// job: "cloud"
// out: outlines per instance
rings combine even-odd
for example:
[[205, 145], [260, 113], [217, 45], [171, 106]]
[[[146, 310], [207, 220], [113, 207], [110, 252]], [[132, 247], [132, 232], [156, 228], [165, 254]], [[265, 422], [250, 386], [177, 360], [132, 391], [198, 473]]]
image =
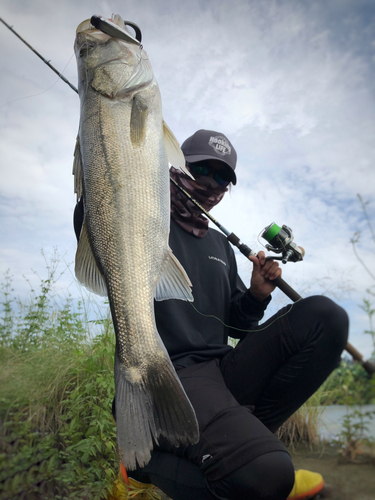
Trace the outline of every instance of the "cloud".
[[[43, 0], [16, 2], [4, 0], [2, 11], [3, 18], [61, 72], [76, 86], [77, 80], [73, 45], [76, 26], [94, 13], [105, 15], [118, 13], [142, 26], [144, 46], [149, 55], [162, 94], [164, 117], [180, 142], [200, 128], [215, 129], [228, 135], [238, 153], [238, 184], [213, 213], [226, 226], [257, 251], [261, 248], [257, 240], [258, 233], [272, 221], [288, 225], [293, 229], [297, 243], [306, 248], [304, 263], [286, 265], [284, 273], [291, 284], [305, 294], [326, 292], [332, 296], [339, 290], [338, 301], [350, 311], [353, 333], [368, 355], [372, 349], [370, 338], [361, 333], [367, 326], [367, 319], [357, 306], [371, 281], [353, 254], [349, 240], [357, 229], [363, 230], [360, 252], [372, 268], [374, 264], [373, 248], [356, 193], [369, 200], [369, 217], [374, 222], [375, 153], [373, 140], [375, 121], [374, 90], [375, 9], [372, 0], [342, 0], [301, 2], [296, 0], [240, 1], [229, 4], [223, 0], [159, 1], [144, 0], [126, 5], [118, 1], [66, 1], [58, 7]], [[0, 25], [0, 40], [3, 47], [0, 64], [2, 74], [0, 108], [0, 221], [3, 233], [0, 246], [0, 273], [9, 267], [14, 274], [32, 276], [31, 267], [43, 273], [44, 261], [40, 254], [41, 247], [51, 254], [55, 245], [68, 261], [73, 261], [76, 243], [72, 227], [73, 196], [72, 158], [79, 119], [79, 100], [76, 94], [6, 28]], [[250, 265], [239, 256], [240, 271], [246, 282], [250, 279]], [[357, 288], [350, 293], [342, 291], [342, 286]], [[274, 304], [283, 303], [284, 298], [275, 296]]]

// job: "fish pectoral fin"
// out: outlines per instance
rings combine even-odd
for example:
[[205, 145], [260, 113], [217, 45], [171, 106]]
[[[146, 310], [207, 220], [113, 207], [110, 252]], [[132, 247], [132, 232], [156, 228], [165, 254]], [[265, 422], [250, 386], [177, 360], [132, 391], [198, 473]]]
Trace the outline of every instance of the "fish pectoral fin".
[[167, 152], [168, 160], [173, 167], [182, 171], [194, 180], [194, 178], [186, 167], [186, 163], [185, 158], [176, 138], [173, 133], [163, 119], [163, 128], [164, 140]]
[[170, 299], [177, 299], [194, 302], [193, 296], [191, 290], [192, 285], [188, 276], [181, 264], [171, 251], [173, 250], [169, 249], [162, 266], [162, 274], [156, 287], [155, 300], [160, 301]]
[[74, 192], [77, 196], [78, 201], [81, 197], [83, 192], [82, 177], [82, 165], [80, 147], [79, 136], [77, 136], [74, 152], [73, 171], [72, 171], [74, 178]]
[[107, 289], [103, 274], [102, 274], [97, 265], [88, 236], [86, 221], [84, 219], [80, 235], [75, 261], [75, 273], [78, 281], [86, 287], [90, 291], [102, 296], [107, 296]]
[[146, 126], [146, 122], [148, 114], [148, 106], [145, 100], [139, 95], [135, 95], [133, 99], [132, 105], [130, 125], [130, 135], [131, 141], [134, 146], [138, 146], [142, 144], [145, 136]]

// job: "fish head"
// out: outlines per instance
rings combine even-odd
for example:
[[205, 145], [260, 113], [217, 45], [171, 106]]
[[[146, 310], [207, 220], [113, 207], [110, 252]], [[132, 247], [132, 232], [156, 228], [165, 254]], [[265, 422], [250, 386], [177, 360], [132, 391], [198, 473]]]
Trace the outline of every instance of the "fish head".
[[[119, 14], [106, 22], [113, 22], [114, 28], [111, 32], [113, 36], [107, 34], [93, 26], [90, 19], [83, 21], [77, 28], [74, 47], [77, 62], [80, 96], [89, 86], [96, 91], [111, 99], [119, 98], [150, 83], [153, 79], [153, 73], [148, 56], [142, 45], [133, 38]], [[116, 26], [120, 27], [122, 39], [116, 36]], [[129, 36], [129, 41], [125, 40], [127, 32]]]

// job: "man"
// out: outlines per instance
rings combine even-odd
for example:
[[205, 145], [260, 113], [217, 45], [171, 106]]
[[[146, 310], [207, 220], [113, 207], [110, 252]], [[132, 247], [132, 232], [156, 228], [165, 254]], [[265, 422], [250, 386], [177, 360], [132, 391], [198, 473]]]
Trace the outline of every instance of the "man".
[[[312, 498], [324, 485], [321, 475], [303, 471], [295, 473], [289, 454], [274, 433], [318, 388], [339, 363], [341, 353], [347, 341], [348, 322], [346, 313], [328, 298], [317, 296], [304, 299], [281, 310], [263, 325], [259, 325], [275, 287], [273, 280], [282, 274], [277, 262], [265, 259], [264, 251], [252, 258], [253, 270], [249, 290], [238, 276], [234, 253], [223, 234], [208, 227], [208, 221], [188, 198], [171, 183], [171, 218], [170, 247], [185, 269], [193, 285], [194, 304], [172, 299], [155, 303], [155, 314], [158, 330], [186, 392], [196, 412], [200, 433], [199, 444], [174, 448], [162, 439], [152, 454], [151, 461], [142, 469], [129, 473], [135, 480], [156, 485], [174, 500], [253, 499], [284, 500], [288, 498]], [[237, 182], [235, 171], [237, 155], [230, 141], [223, 134], [208, 130], [199, 130], [185, 141], [181, 147], [194, 180], [172, 167], [171, 176], [208, 211], [221, 201], [229, 185]], [[228, 345], [228, 336], [241, 339], [235, 349]]]

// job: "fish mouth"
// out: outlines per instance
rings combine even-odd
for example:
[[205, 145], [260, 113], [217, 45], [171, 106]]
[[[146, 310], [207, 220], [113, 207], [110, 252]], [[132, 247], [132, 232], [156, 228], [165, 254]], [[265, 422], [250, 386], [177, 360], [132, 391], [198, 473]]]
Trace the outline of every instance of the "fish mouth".
[[[140, 28], [133, 22], [124, 20], [118, 15], [114, 15], [112, 19], [107, 19], [101, 16], [93, 15], [91, 18], [84, 21], [77, 27], [76, 33], [88, 33], [98, 35], [102, 33], [108, 36], [122, 40], [128, 43], [134, 44], [139, 46], [141, 44], [142, 36]], [[131, 34], [127, 28], [128, 25], [135, 31], [135, 37]]]
[[135, 32], [135, 38], [127, 31], [122, 28], [111, 19], [106, 19], [101, 16], [93, 15], [90, 21], [93, 26], [101, 31], [106, 34], [112, 37], [121, 39], [130, 43], [140, 45], [142, 38], [141, 30], [135, 23], [128, 21], [122, 20], [125, 26], [129, 26], [133, 28]]
[[[107, 53], [109, 57], [101, 61], [95, 60], [95, 76], [90, 84], [94, 89], [110, 99], [121, 98], [126, 94], [144, 87], [152, 82], [153, 78], [153, 74], [151, 65], [141, 43], [141, 32], [137, 25], [128, 21], [124, 21], [119, 15], [113, 15], [111, 19], [106, 19], [101, 16], [94, 16], [82, 22], [77, 28], [76, 33], [75, 51], [77, 58], [85, 55], [90, 57], [90, 52], [95, 49], [98, 45], [103, 45], [115, 43], [119, 45], [119, 50], [115, 50], [113, 54]], [[132, 73], [126, 81], [118, 82], [120, 81], [113, 82], [114, 88], [109, 91], [104, 89], [102, 83], [108, 76], [105, 66], [113, 66], [118, 64], [133, 67]], [[127, 25], [133, 27], [136, 38], [133, 37], [127, 29]]]

